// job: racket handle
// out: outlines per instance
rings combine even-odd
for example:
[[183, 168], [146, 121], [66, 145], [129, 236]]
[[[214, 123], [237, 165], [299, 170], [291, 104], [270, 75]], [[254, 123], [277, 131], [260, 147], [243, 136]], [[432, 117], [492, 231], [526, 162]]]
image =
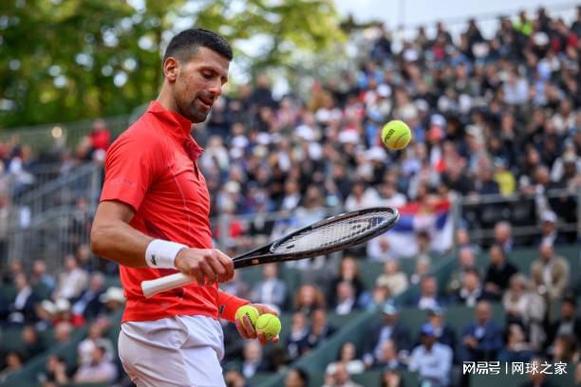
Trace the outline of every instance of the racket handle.
[[190, 284], [196, 282], [194, 278], [186, 275], [182, 273], [177, 273], [170, 275], [151, 280], [144, 281], [140, 284], [144, 295], [146, 298], [150, 298], [160, 293]]

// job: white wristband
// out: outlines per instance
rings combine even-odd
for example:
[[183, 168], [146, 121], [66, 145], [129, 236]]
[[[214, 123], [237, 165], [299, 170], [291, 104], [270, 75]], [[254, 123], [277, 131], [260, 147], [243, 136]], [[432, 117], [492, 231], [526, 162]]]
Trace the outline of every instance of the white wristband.
[[155, 239], [149, 243], [146, 250], [145, 259], [148, 266], [154, 268], [175, 268], [175, 259], [177, 255], [182, 249], [187, 248], [187, 246], [179, 243], [157, 239]]

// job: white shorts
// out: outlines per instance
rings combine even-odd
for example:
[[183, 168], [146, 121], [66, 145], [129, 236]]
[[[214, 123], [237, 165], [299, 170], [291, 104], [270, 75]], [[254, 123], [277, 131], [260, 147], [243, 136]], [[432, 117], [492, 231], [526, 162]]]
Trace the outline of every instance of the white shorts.
[[225, 387], [220, 361], [224, 354], [222, 327], [218, 321], [209, 317], [199, 316], [175, 316], [154, 321], [134, 322], [127, 322], [122, 324], [118, 342], [120, 359], [126, 372], [134, 383], [139, 387], [160, 387], [164, 386], [197, 387]]

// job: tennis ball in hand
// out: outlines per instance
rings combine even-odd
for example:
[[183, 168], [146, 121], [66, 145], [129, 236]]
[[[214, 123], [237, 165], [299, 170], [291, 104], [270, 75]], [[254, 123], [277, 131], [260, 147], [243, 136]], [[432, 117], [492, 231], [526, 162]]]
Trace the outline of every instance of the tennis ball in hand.
[[382, 130], [381, 137], [382, 141], [386, 147], [392, 150], [400, 150], [404, 148], [408, 145], [411, 140], [412, 136], [411, 131], [407, 124], [400, 120], [392, 120], [385, 125]]
[[248, 316], [249, 319], [253, 326], [255, 326], [258, 318], [259, 316], [259, 310], [254, 307], [249, 305], [245, 305], [238, 308], [235, 315], [236, 320], [239, 320], [241, 323], [244, 315]]
[[268, 341], [275, 337], [280, 333], [281, 329], [281, 323], [278, 317], [273, 314], [266, 313], [259, 316], [256, 322], [255, 326], [257, 333], [263, 333]]

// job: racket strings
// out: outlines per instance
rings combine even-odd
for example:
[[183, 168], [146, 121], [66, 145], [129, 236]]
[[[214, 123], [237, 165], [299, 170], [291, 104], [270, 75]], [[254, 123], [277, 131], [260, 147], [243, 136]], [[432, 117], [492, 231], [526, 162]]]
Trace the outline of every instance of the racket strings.
[[289, 253], [297, 253], [344, 244], [382, 228], [385, 224], [390, 223], [394, 216], [392, 212], [386, 211], [364, 214], [360, 214], [356, 216], [343, 219], [337, 219], [333, 221], [302, 233], [298, 234], [276, 246], [272, 253], [276, 254]]

